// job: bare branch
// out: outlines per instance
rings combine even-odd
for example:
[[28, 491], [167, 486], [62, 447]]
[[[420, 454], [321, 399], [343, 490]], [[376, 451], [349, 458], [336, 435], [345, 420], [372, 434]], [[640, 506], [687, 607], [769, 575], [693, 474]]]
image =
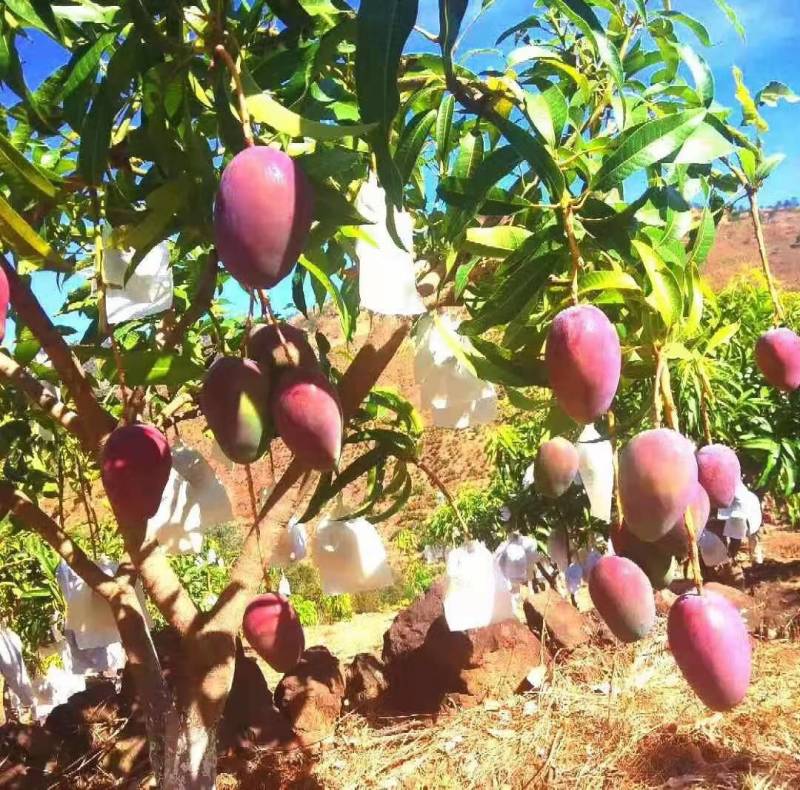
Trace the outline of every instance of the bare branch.
[[64, 339], [56, 330], [51, 321], [30, 288], [20, 277], [4, 256], [0, 255], [0, 264], [9, 281], [11, 303], [19, 316], [38, 339], [75, 403], [76, 409], [88, 433], [87, 438], [95, 449], [99, 447], [105, 437], [114, 429], [116, 422], [112, 416], [101, 407], [81, 366]]
[[23, 393], [28, 399], [81, 441], [83, 448], [88, 452], [95, 450], [87, 435], [80, 417], [44, 387], [42, 383], [8, 356], [0, 352], [0, 380], [9, 384]]

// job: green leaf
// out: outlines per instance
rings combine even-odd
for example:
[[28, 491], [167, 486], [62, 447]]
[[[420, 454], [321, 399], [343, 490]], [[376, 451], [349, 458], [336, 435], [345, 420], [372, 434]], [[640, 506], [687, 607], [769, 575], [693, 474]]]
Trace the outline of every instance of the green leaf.
[[115, 5], [102, 6], [89, 0], [80, 0], [80, 6], [52, 5], [54, 16], [58, 19], [65, 19], [76, 24], [87, 23], [108, 25], [113, 23], [121, 8]]
[[304, 117], [286, 108], [265, 92], [250, 94], [246, 98], [248, 112], [256, 122], [266, 124], [277, 131], [292, 137], [307, 137], [320, 141], [330, 141], [350, 137], [355, 137], [367, 134], [375, 130], [376, 124], [363, 124], [341, 125], [316, 121]]
[[700, 264], [705, 262], [714, 244], [716, 233], [716, 227], [710, 209], [706, 206], [703, 211], [697, 228], [694, 232], [694, 236], [689, 255], [689, 263]]
[[683, 303], [681, 289], [672, 273], [650, 246], [638, 240], [633, 240], [632, 245], [642, 261], [652, 288], [651, 294], [646, 297], [646, 301], [658, 312], [668, 330], [683, 316]]
[[727, 344], [736, 334], [739, 331], [740, 325], [739, 321], [722, 327], [717, 330], [713, 334], [706, 345], [705, 353], [709, 355], [719, 347]]
[[567, 100], [557, 86], [552, 86], [546, 90], [538, 94], [525, 93], [525, 109], [532, 122], [545, 140], [552, 146], [558, 146], [565, 125], [568, 119], [569, 107]]
[[742, 71], [737, 66], [733, 66], [732, 71], [736, 87], [735, 95], [737, 100], [742, 108], [743, 114], [743, 125], [752, 125], [760, 132], [765, 132], [769, 130], [769, 126], [758, 111], [756, 103], [744, 82]]
[[437, 113], [435, 136], [437, 148], [437, 155], [440, 162], [445, 167], [450, 149], [450, 141], [455, 101], [455, 97], [449, 94], [442, 100]]
[[394, 159], [403, 183], [407, 183], [420, 155], [426, 140], [436, 120], [437, 110], [432, 109], [428, 111], [420, 113], [411, 120], [401, 136]]
[[462, 137], [460, 142], [458, 154], [452, 170], [452, 175], [458, 178], [470, 179], [475, 173], [477, 168], [482, 161], [484, 148], [484, 141], [482, 135], [469, 132]]
[[346, 336], [348, 336], [351, 322], [350, 312], [340, 292], [333, 283], [329, 275], [319, 266], [303, 254], [299, 259], [298, 263], [304, 267], [322, 286], [332, 299], [337, 309]]
[[62, 97], [65, 98], [69, 96], [87, 79], [96, 72], [102, 56], [115, 42], [117, 34], [113, 32], [109, 32], [102, 35], [75, 60], [62, 89]]
[[585, 273], [579, 279], [578, 283], [579, 293], [582, 294], [599, 291], [615, 290], [641, 292], [641, 287], [631, 275], [617, 270], [598, 270]]
[[5, 0], [5, 7], [25, 25], [36, 28], [58, 40], [61, 36], [57, 21], [54, 15], [49, 1], [35, 0]]
[[509, 68], [514, 68], [521, 63], [531, 60], [558, 58], [558, 53], [553, 48], [536, 44], [532, 44], [519, 47], [511, 51], [507, 57], [506, 61]]
[[786, 155], [782, 153], [777, 153], [763, 159], [758, 165], [755, 171], [755, 181], [759, 184], [763, 183], [772, 173], [785, 159]]
[[677, 50], [688, 67], [695, 82], [696, 92], [700, 101], [703, 106], [709, 107], [714, 99], [714, 94], [715, 86], [713, 74], [706, 61], [691, 47], [685, 44], [678, 44]]
[[81, 127], [81, 136], [78, 157], [78, 169], [87, 184], [94, 185], [101, 183], [108, 161], [108, 151], [110, 144], [114, 118], [114, 109], [107, 83], [103, 82], [97, 92], [91, 107], [85, 118]]
[[598, 56], [606, 65], [617, 86], [621, 89], [624, 83], [624, 74], [619, 53], [607, 36], [601, 23], [588, 4], [582, 0], [549, 0], [549, 4], [556, 6], [578, 26], [592, 43]]
[[71, 272], [72, 268], [34, 229], [0, 194], [0, 236], [7, 245], [20, 257], [29, 258], [42, 262], [46, 268], [66, 272]]
[[468, 0], [439, 0], [440, 44], [446, 65], [452, 62], [452, 51], [456, 42], [460, 27], [467, 9]]
[[694, 18], [684, 13], [677, 11], [670, 10], [662, 12], [662, 16], [667, 17], [670, 21], [679, 23], [683, 25], [693, 32], [704, 47], [711, 47], [712, 43], [708, 30], [703, 24]]
[[530, 201], [507, 190], [496, 187], [492, 187], [482, 194], [477, 193], [474, 179], [463, 179], [452, 177], [448, 177], [440, 180], [437, 189], [437, 195], [450, 205], [463, 209], [466, 214], [474, 215], [473, 206], [477, 206], [478, 213], [487, 216], [506, 216], [534, 206]]
[[674, 161], [678, 164], [710, 164], [719, 159], [729, 155], [735, 151], [736, 147], [712, 125], [707, 123], [701, 123], [691, 134], [681, 147]]
[[[126, 384], [130, 386], [163, 385], [173, 387], [177, 387], [191, 381], [198, 381], [204, 374], [203, 366], [188, 356], [175, 353], [169, 353], [153, 350], [122, 351], [122, 366], [125, 376]], [[116, 367], [113, 358], [109, 358], [104, 365], [105, 372], [112, 381], [117, 379]]]
[[466, 232], [466, 241], [462, 248], [466, 252], [487, 257], [498, 257], [502, 258], [521, 247], [532, 234], [526, 228], [515, 226], [500, 225], [493, 227], [480, 227], [468, 228]]
[[704, 302], [703, 289], [698, 268], [696, 264], [690, 264], [686, 270], [686, 283], [689, 296], [689, 314], [683, 327], [684, 333], [688, 336], [692, 336], [700, 329], [703, 314]]
[[742, 40], [746, 39], [745, 29], [736, 12], [726, 0], [715, 0], [718, 7], [723, 12]]
[[547, 187], [553, 201], [559, 201], [567, 188], [564, 176], [551, 154], [543, 143], [535, 137], [514, 123], [498, 115], [492, 117], [492, 121], [506, 138], [519, 156], [528, 161], [536, 174], [540, 176]]
[[792, 89], [782, 82], [772, 81], [757, 93], [755, 100], [759, 106], [766, 105], [772, 107], [776, 107], [781, 99], [785, 100], [789, 103], [795, 103], [800, 102], [800, 97]]
[[36, 190], [47, 198], [52, 199], [56, 196], [57, 190], [45, 172], [27, 159], [6, 137], [0, 134], [0, 169], [8, 173], [14, 172]]
[[625, 132], [621, 135], [618, 147], [607, 157], [594, 177], [592, 185], [595, 189], [607, 190], [623, 182], [633, 174], [672, 155], [702, 122], [706, 114], [705, 109], [692, 109], [675, 113], [662, 118], [646, 122]]

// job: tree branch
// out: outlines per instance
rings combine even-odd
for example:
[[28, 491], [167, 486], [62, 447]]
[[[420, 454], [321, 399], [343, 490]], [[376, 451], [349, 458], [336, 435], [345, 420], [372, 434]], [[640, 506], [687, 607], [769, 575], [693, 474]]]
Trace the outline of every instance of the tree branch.
[[8, 278], [10, 290], [10, 300], [17, 314], [38, 339], [75, 403], [76, 410], [88, 434], [86, 438], [96, 450], [116, 425], [114, 418], [101, 407], [81, 366], [64, 339], [57, 331], [30, 288], [20, 277], [4, 256], [0, 255], [0, 265]]
[[79, 415], [72, 411], [61, 401], [45, 388], [42, 383], [7, 355], [0, 353], [0, 380], [9, 384], [20, 391], [33, 403], [68, 431], [76, 436], [80, 441], [85, 451], [91, 452], [95, 449], [92, 445]]

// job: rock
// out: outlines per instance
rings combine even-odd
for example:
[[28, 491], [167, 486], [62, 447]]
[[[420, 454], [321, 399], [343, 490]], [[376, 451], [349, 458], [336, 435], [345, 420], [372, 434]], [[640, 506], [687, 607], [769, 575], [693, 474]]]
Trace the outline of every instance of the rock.
[[389, 685], [384, 670], [384, 664], [373, 655], [365, 653], [358, 653], [345, 671], [346, 685], [345, 700], [351, 710], [366, 711], [373, 709], [379, 704]]
[[716, 582], [709, 582], [704, 585], [704, 590], [712, 591], [724, 597], [736, 607], [742, 614], [749, 633], [755, 633], [760, 629], [763, 622], [763, 613], [762, 608], [751, 595], [730, 586]]
[[314, 646], [305, 651], [296, 667], [279, 682], [275, 692], [275, 704], [290, 720], [300, 741], [308, 747], [330, 735], [341, 712], [345, 691], [345, 684], [338, 659], [322, 646]]
[[479, 701], [489, 696], [500, 698], [506, 697], [518, 691], [524, 683], [531, 669], [547, 658], [540, 642], [526, 626], [515, 619], [506, 620], [486, 627], [459, 632], [450, 631], [443, 617], [435, 621], [428, 633], [424, 649], [431, 663], [441, 669], [445, 678], [450, 677], [453, 686], [449, 691], [472, 696]]
[[446, 589], [446, 580], [442, 578], [436, 581], [423, 596], [419, 597], [410, 605], [396, 616], [389, 629], [384, 635], [384, 643], [382, 657], [385, 665], [393, 664], [422, 647], [432, 623], [444, 614], [443, 602]]
[[549, 589], [528, 597], [524, 604], [524, 610], [527, 622], [533, 633], [547, 645], [553, 644], [556, 648], [570, 651], [589, 642], [591, 637], [591, 628], [583, 614], [553, 590]]
[[274, 747], [292, 742], [294, 736], [290, 722], [274, 705], [273, 696], [262, 672], [255, 660], [246, 657], [241, 640], [237, 640], [237, 654], [231, 690], [226, 703], [219, 729], [219, 743], [222, 751], [230, 749], [247, 751], [259, 747]]

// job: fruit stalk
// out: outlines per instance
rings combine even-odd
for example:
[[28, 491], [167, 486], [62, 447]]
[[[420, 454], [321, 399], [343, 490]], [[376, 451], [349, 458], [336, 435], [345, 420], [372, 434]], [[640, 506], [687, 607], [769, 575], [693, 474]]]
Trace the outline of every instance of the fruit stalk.
[[773, 275], [770, 267], [760, 214], [757, 190], [748, 185], [747, 192], [750, 208], [750, 212], [753, 224], [763, 270], [773, 305], [776, 325], [784, 322], [785, 316]]
[[713, 441], [709, 416], [708, 409], [707, 391], [705, 385], [701, 385], [700, 402], [700, 407], [702, 423], [703, 427], [704, 439], [706, 445], [711, 445]]
[[662, 401], [661, 388], [662, 372], [664, 365], [664, 361], [659, 348], [654, 345], [653, 349], [656, 360], [656, 368], [654, 381], [653, 402], [653, 420], [655, 428], [661, 428], [662, 424]]
[[608, 410], [607, 416], [608, 428], [612, 446], [612, 452], [614, 496], [616, 515], [614, 525], [617, 529], [621, 529], [624, 518], [619, 487], [619, 450], [616, 426], [616, 419], [612, 410]]
[[244, 91], [240, 73], [233, 59], [223, 44], [218, 44], [215, 48], [215, 53], [224, 63], [231, 75], [234, 81], [238, 104], [238, 109], [246, 147], [253, 147], [255, 144]]
[[664, 406], [665, 417], [668, 424], [674, 431], [680, 432], [678, 414], [671, 387], [671, 377], [668, 365], [665, 361], [661, 368], [661, 372], [659, 381], [656, 388], [660, 385]]
[[584, 266], [584, 260], [575, 236], [573, 220], [574, 219], [572, 203], [566, 197], [562, 207], [565, 231], [572, 259], [572, 266], [570, 280], [571, 296], [572, 302], [575, 306], [579, 303], [578, 282], [578, 277]]
[[693, 579], [698, 591], [702, 596], [702, 575], [699, 558], [699, 550], [696, 531], [694, 523], [694, 517], [690, 505], [686, 510], [684, 518], [685, 526], [689, 541], [690, 561]]

